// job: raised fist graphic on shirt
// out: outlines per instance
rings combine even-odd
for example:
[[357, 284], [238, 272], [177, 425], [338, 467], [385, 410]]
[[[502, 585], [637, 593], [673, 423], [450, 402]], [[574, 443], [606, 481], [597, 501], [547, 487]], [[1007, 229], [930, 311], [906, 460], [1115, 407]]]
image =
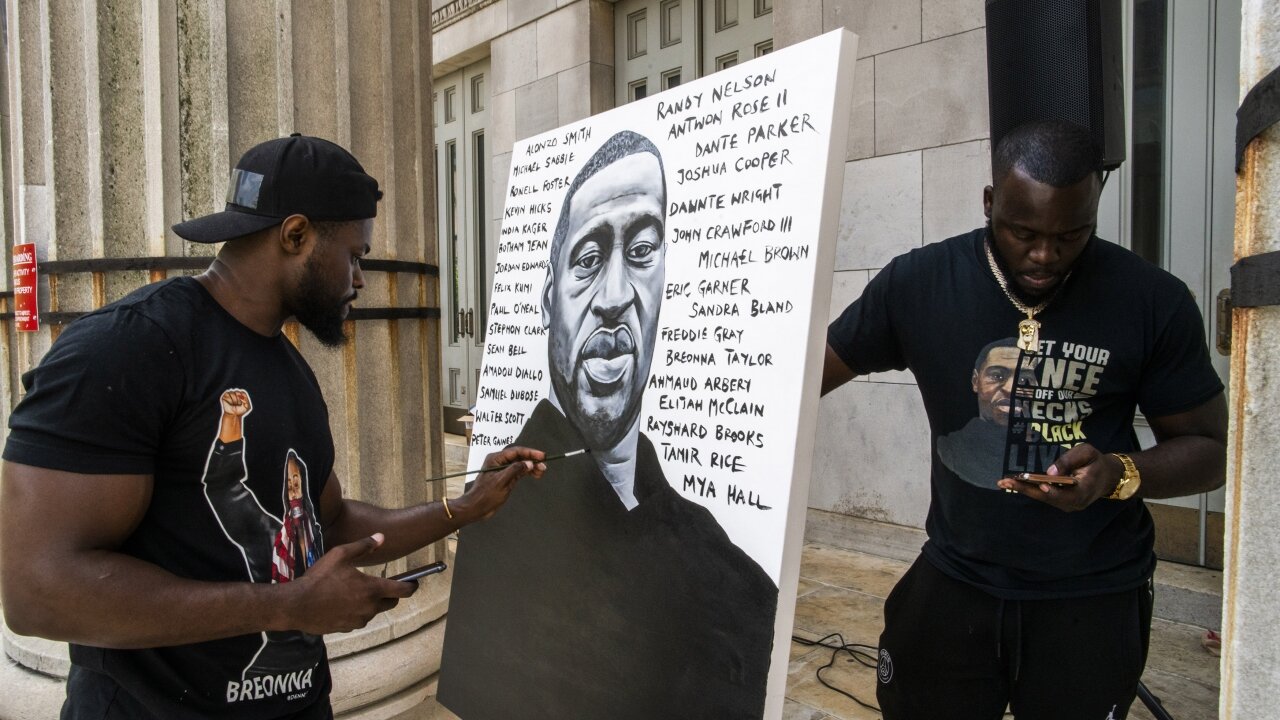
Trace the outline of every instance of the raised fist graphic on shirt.
[[248, 393], [242, 389], [228, 389], [222, 393], [220, 400], [222, 415], [218, 440], [225, 444], [235, 442], [243, 438], [243, 420], [252, 410], [252, 404]]

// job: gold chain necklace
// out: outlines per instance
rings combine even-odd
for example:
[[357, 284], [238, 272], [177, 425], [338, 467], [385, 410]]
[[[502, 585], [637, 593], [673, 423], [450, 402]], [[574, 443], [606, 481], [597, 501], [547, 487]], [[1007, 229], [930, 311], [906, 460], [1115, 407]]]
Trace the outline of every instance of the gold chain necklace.
[[1018, 311], [1024, 313], [1027, 317], [1018, 323], [1018, 332], [1017, 347], [1025, 352], [1034, 353], [1039, 353], [1039, 330], [1042, 324], [1034, 318], [1049, 305], [1070, 277], [1070, 272], [1049, 297], [1039, 304], [1032, 307], [1021, 301], [1012, 293], [1008, 286], [1008, 282], [997, 264], [989, 241], [985, 238], [983, 242], [989, 266], [999, 286], [1005, 295]]

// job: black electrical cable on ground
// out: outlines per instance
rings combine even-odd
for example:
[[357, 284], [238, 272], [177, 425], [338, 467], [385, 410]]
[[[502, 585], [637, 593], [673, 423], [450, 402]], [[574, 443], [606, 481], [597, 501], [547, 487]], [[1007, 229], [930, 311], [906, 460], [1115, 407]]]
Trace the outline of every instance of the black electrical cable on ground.
[[[815, 676], [821, 684], [831, 690], [849, 698], [862, 707], [880, 713], [880, 709], [874, 705], [864, 702], [854, 695], [827, 682], [823, 676], [823, 671], [833, 667], [837, 658], [841, 652], [847, 653], [852, 659], [865, 667], [874, 669], [878, 667], [878, 647], [854, 643], [846, 643], [840, 633], [832, 633], [816, 641], [810, 640], [792, 635], [792, 642], [806, 646], [820, 646], [834, 650], [829, 662], [816, 670]], [[828, 643], [832, 638], [836, 640], [837, 644]]]

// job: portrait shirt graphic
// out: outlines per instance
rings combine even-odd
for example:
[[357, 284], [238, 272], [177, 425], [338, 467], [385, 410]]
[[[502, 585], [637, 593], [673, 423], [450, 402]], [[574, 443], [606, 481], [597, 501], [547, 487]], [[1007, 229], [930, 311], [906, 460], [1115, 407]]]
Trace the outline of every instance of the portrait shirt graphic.
[[306, 466], [292, 448], [288, 453], [286, 461], [286, 478], [283, 495], [285, 510], [282, 525], [275, 538], [272, 577], [273, 582], [287, 582], [300, 576], [317, 560], [320, 553], [317, 544], [317, 529], [312, 520], [314, 514], [306, 488]]
[[940, 462], [962, 480], [976, 486], [997, 490], [996, 481], [1022, 472], [1043, 473], [1068, 449], [1088, 439], [1083, 425], [1094, 409], [1091, 405], [1111, 353], [1105, 349], [1056, 340], [1041, 340], [1038, 353], [1020, 351], [1013, 336], [987, 344], [976, 358], [971, 383], [979, 413], [960, 429], [937, 438], [937, 451]]
[[[323, 553], [322, 533], [311, 498], [306, 464], [294, 449], [287, 450], [283, 463], [280, 515], [266, 509], [247, 483], [249, 478], [244, 455], [247, 445], [246, 426], [253, 407], [248, 391], [228, 388], [220, 397], [221, 415], [202, 481], [207, 502], [228, 541], [236, 547], [244, 561], [246, 580], [259, 583], [284, 583], [299, 578]], [[228, 680], [227, 702], [259, 697], [263, 684], [271, 686], [271, 696], [283, 692], [303, 692], [310, 688], [310, 673], [323, 658], [322, 638], [297, 631], [261, 632], [262, 643], [257, 652], [248, 658], [240, 678]]]

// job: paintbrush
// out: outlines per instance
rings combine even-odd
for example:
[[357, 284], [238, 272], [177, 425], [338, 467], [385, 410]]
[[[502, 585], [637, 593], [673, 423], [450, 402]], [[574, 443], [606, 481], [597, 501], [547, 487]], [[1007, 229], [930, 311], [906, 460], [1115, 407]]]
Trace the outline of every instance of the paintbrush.
[[[484, 472], [499, 471], [517, 464], [526, 462], [526, 460], [518, 460], [513, 462], [489, 468], [482, 468], [457, 472], [426, 479], [429, 482]], [[585, 448], [546, 457], [540, 462], [544, 463], [565, 458], [589, 453], [590, 449]]]

